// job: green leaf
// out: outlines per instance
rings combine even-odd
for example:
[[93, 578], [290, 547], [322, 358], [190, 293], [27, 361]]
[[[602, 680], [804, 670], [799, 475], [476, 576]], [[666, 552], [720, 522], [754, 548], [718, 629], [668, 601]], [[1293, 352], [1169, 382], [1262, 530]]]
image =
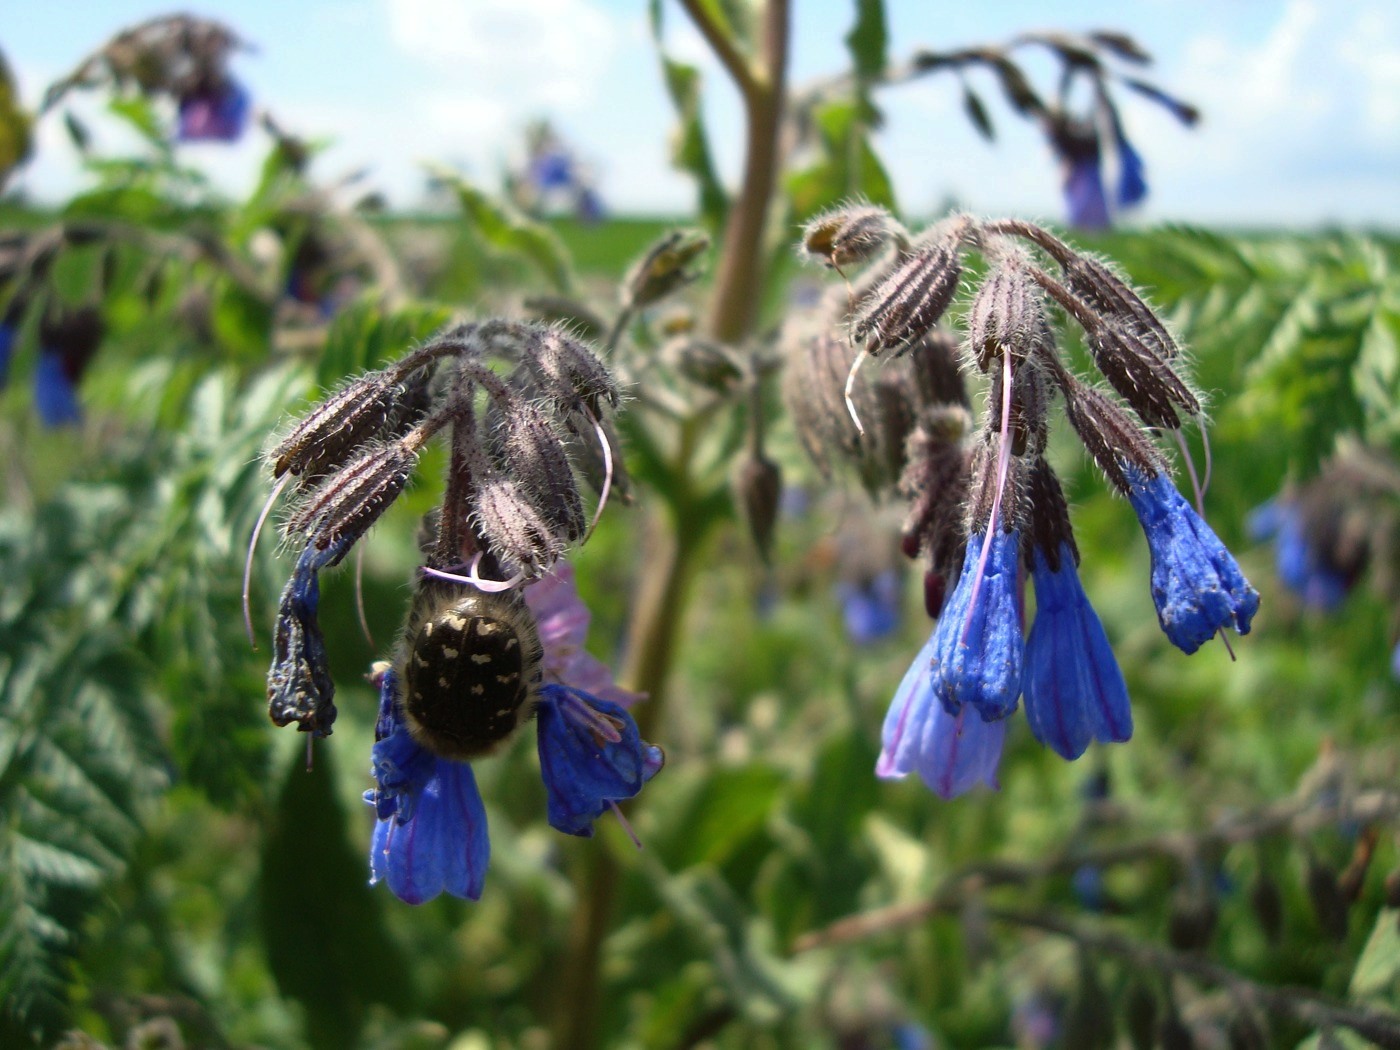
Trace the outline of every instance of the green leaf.
[[1376, 923], [1353, 972], [1350, 988], [1351, 995], [1357, 998], [1371, 1000], [1400, 1009], [1400, 908], [1381, 908]]
[[853, 69], [858, 80], [867, 81], [877, 78], [883, 73], [887, 64], [888, 32], [883, 0], [856, 0], [856, 22], [844, 39], [852, 57]]
[[756, 765], [716, 771], [704, 784], [692, 800], [686, 817], [679, 822], [670, 848], [665, 851], [673, 867], [684, 868], [704, 862], [720, 865], [766, 823], [785, 778], [774, 768]]
[[980, 97], [970, 87], [964, 86], [963, 103], [965, 112], [970, 121], [982, 137], [989, 142], [995, 141], [995, 131], [988, 112]]
[[674, 140], [672, 160], [677, 168], [692, 175], [696, 179], [700, 194], [700, 212], [710, 230], [716, 231], [722, 228], [729, 204], [712, 159], [701, 108], [701, 76], [697, 67], [670, 58], [662, 54], [663, 73], [669, 93], [679, 116], [680, 126]]
[[273, 823], [264, 844], [259, 885], [259, 912], [269, 965], [282, 993], [302, 1003], [310, 1045], [330, 1049], [354, 1045], [369, 1004], [380, 1003], [401, 1008], [409, 998], [405, 961], [385, 929], [382, 912], [387, 895], [368, 886], [368, 858], [347, 839], [347, 816], [336, 789], [333, 748], [322, 748], [310, 770], [299, 751], [289, 763]]
[[859, 99], [847, 98], [826, 103], [815, 110], [813, 116], [819, 136], [822, 159], [812, 166], [789, 177], [787, 185], [796, 223], [801, 221], [845, 199], [860, 198], [896, 211], [892, 182], [870, 144], [868, 125], [864, 118], [864, 107]]
[[114, 98], [109, 104], [109, 110], [128, 124], [150, 144], [163, 154], [170, 153], [170, 146], [165, 129], [161, 125], [149, 100], [141, 94]]
[[534, 265], [557, 292], [568, 293], [572, 287], [572, 264], [567, 250], [557, 236], [548, 226], [529, 219], [502, 203], [495, 200], [454, 173], [434, 169], [434, 175], [452, 188], [457, 196], [467, 222], [489, 248], [521, 258]]
[[316, 382], [319, 390], [328, 390], [346, 378], [377, 368], [401, 356], [411, 347], [428, 338], [445, 325], [451, 316], [447, 308], [431, 304], [413, 303], [386, 313], [377, 296], [370, 295], [351, 303], [336, 316], [327, 335], [325, 348], [317, 363]]

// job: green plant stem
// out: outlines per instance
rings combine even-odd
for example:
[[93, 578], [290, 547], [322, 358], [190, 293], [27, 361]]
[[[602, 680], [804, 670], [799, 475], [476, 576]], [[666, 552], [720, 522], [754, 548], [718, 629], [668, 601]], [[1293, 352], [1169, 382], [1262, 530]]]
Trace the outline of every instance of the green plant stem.
[[[692, 489], [683, 482], [663, 514], [655, 517], [651, 524], [634, 603], [623, 684], [648, 696], [636, 709], [636, 719], [643, 739], [654, 740], [664, 712], [666, 693], [695, 565], [709, 530], [707, 521], [692, 514]], [[597, 1044], [597, 1015], [600, 998], [600, 959], [623, 872], [614, 856], [593, 845], [578, 868], [579, 901], [569, 931], [569, 947], [552, 1044], [558, 1050], [589, 1050]], [[683, 422], [674, 468], [677, 477], [688, 481], [701, 422], [693, 419]]]
[[[725, 62], [741, 93], [746, 115], [746, 149], [742, 188], [729, 214], [719, 254], [718, 272], [709, 317], [710, 333], [723, 342], [738, 343], [752, 331], [764, 276], [764, 235], [781, 164], [780, 138], [786, 95], [790, 19], [789, 0], [770, 0], [765, 9], [762, 48], [764, 61], [761, 69], [752, 70], [734, 60]], [[682, 4], [707, 40], [716, 35], [698, 2], [687, 0]]]

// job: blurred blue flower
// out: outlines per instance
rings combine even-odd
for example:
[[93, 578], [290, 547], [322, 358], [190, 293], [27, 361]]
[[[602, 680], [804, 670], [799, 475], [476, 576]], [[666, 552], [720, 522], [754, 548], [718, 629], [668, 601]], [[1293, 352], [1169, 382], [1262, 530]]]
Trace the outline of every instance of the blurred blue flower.
[[241, 138], [247, 126], [250, 110], [250, 100], [246, 91], [237, 81], [225, 77], [220, 83], [196, 89], [178, 100], [177, 141], [188, 142], [214, 141], [233, 142]]
[[1343, 601], [1351, 586], [1351, 581], [1340, 572], [1326, 564], [1323, 553], [1308, 537], [1300, 508], [1294, 501], [1281, 496], [1255, 509], [1249, 517], [1247, 525], [1251, 538], [1261, 541], [1273, 538], [1276, 545], [1276, 570], [1281, 581], [1299, 596], [1305, 605], [1325, 611], [1332, 611]]
[[9, 369], [17, 336], [15, 328], [8, 324], [0, 323], [0, 389], [4, 388], [8, 382]]
[[936, 696], [935, 681], [936, 628], [911, 664], [899, 686], [884, 721], [881, 752], [875, 769], [878, 777], [895, 780], [916, 771], [928, 787], [945, 800], [965, 793], [981, 782], [994, 789], [999, 786], [996, 775], [1005, 735], [1006, 720], [986, 721], [965, 709], [953, 716]]
[[623, 707], [575, 688], [552, 684], [543, 687], [537, 712], [539, 761], [548, 797], [548, 819], [551, 826], [564, 833], [587, 837], [593, 834], [593, 822], [616, 802], [634, 797], [660, 769], [664, 760], [660, 749], [641, 740], [635, 721]]
[[1119, 169], [1118, 204], [1123, 207], [1130, 207], [1142, 202], [1147, 197], [1148, 189], [1145, 177], [1145, 165], [1140, 155], [1128, 140], [1121, 124], [1115, 122], [1115, 144]]
[[1066, 203], [1069, 224], [1077, 229], [1088, 230], [1101, 230], [1109, 228], [1111, 224], [1099, 157], [1096, 153], [1093, 157], [1082, 157], [1067, 163], [1062, 188]]
[[1044, 552], [1037, 546], [1033, 552], [1032, 577], [1036, 599], [1036, 614], [1026, 646], [1023, 685], [1027, 718], [1035, 738], [1070, 761], [1081, 756], [1091, 740], [1122, 742], [1132, 737], [1132, 720], [1126, 684], [1101, 623], [1079, 581], [1073, 549], [1069, 544], [1060, 544], [1057, 569], [1052, 570]]
[[536, 190], [545, 191], [574, 188], [576, 178], [572, 157], [561, 147], [548, 147], [531, 156], [529, 166], [529, 178]]
[[490, 853], [485, 808], [470, 764], [437, 757], [418, 744], [397, 711], [398, 682], [395, 671], [386, 667], [379, 672], [380, 706], [371, 769], [377, 785], [364, 796], [375, 809], [376, 823], [371, 842], [371, 884], [386, 880], [393, 894], [409, 904], [421, 904], [445, 892], [461, 898], [478, 900], [483, 889]]
[[843, 620], [848, 637], [858, 645], [870, 644], [888, 636], [898, 629], [901, 619], [902, 596], [899, 575], [892, 567], [858, 582], [843, 580], [837, 583], [837, 595], [842, 607]]
[[63, 355], [57, 350], [45, 348], [40, 351], [33, 376], [35, 407], [44, 426], [54, 428], [70, 425], [81, 423], [82, 413], [77, 397], [77, 382], [66, 367]]
[[1215, 534], [1177, 490], [1170, 477], [1164, 473], [1147, 474], [1137, 466], [1125, 465], [1124, 472], [1129, 482], [1128, 497], [1144, 529], [1151, 555], [1151, 588], [1160, 623], [1168, 638], [1185, 653], [1192, 653], [1224, 626], [1232, 626], [1241, 634], [1247, 634], [1260, 597], [1243, 576], [1236, 561]]
[[[1021, 691], [1024, 648], [1018, 595], [1020, 532], [997, 529], [989, 536], [975, 534], [969, 537], [961, 573], [932, 634], [935, 666], [934, 688], [944, 708], [954, 716], [969, 703], [985, 721], [1001, 720], [1014, 711]], [[982, 555], [985, 544], [988, 550], [984, 565]]]

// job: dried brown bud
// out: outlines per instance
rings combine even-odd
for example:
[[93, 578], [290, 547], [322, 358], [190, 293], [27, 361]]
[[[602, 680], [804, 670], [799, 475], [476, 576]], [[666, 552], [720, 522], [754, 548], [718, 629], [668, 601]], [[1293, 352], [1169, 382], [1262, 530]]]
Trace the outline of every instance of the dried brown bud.
[[870, 205], [852, 205], [819, 215], [805, 225], [801, 245], [802, 252], [808, 258], [837, 269], [873, 258], [887, 244], [898, 225], [885, 209]]
[[969, 463], [964, 439], [972, 430], [972, 419], [965, 409], [950, 406], [930, 415], [908, 441], [908, 462], [900, 478], [899, 491], [909, 499], [911, 504], [902, 529], [906, 552], [913, 556], [922, 550], [928, 554], [932, 571], [942, 587], [960, 565], [965, 535], [963, 527], [963, 510], [969, 478]]
[[708, 236], [701, 231], [673, 231], [652, 246], [627, 274], [622, 287], [622, 301], [625, 308], [637, 309], [651, 305], [697, 279], [700, 271], [689, 268], [690, 264], [709, 249], [710, 243]]
[[1168, 919], [1168, 942], [1175, 950], [1188, 952], [1202, 950], [1208, 946], [1215, 932], [1218, 918], [1218, 910], [1214, 899], [1200, 888], [1182, 886], [1173, 894]]
[[307, 479], [333, 471], [342, 464], [362, 445], [378, 436], [383, 430], [398, 393], [397, 385], [384, 372], [371, 372], [353, 381], [320, 403], [291, 430], [268, 454], [275, 478], [288, 473]]
[[966, 406], [970, 404], [962, 374], [958, 364], [959, 341], [951, 332], [935, 328], [913, 343], [907, 355], [920, 409], [951, 405]]
[[670, 341], [663, 349], [663, 353], [674, 365], [677, 372], [686, 379], [714, 392], [721, 393], [732, 391], [743, 378], [744, 370], [733, 354], [720, 344], [688, 335], [684, 335]]
[[757, 549], [765, 562], [769, 560], [778, 513], [782, 484], [780, 467], [760, 453], [750, 453], [740, 461], [734, 473], [733, 483], [737, 508]]
[[287, 534], [304, 534], [317, 549], [324, 550], [357, 542], [402, 492], [417, 463], [417, 453], [403, 441], [370, 449], [326, 479], [291, 516], [284, 529]]
[[956, 293], [961, 273], [961, 265], [954, 247], [945, 242], [922, 248], [900, 262], [873, 290], [862, 304], [852, 326], [853, 339], [864, 343], [865, 352], [875, 356], [887, 349], [896, 351], [925, 334], [938, 322]]

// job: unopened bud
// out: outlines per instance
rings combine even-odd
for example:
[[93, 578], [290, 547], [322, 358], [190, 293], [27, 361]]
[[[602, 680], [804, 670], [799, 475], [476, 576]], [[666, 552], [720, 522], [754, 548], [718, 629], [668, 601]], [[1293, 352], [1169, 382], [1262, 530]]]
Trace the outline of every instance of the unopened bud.
[[714, 392], [721, 393], [731, 391], [743, 378], [744, 370], [734, 356], [722, 345], [710, 341], [689, 336], [682, 336], [667, 343], [663, 353], [673, 362], [677, 372], [688, 380]]
[[603, 407], [616, 408], [620, 400], [620, 394], [615, 381], [608, 369], [586, 344], [559, 328], [537, 326], [529, 330], [522, 359], [547, 397], [558, 402], [567, 411], [582, 405], [596, 417], [602, 413]]
[[1131, 485], [1125, 472], [1125, 466], [1133, 467], [1149, 476], [1160, 474], [1167, 467], [1160, 452], [1138, 425], [1112, 399], [1101, 392], [1077, 382], [1072, 381], [1063, 387], [1067, 417], [1086, 449], [1110, 482], [1124, 494], [1130, 491]]
[[515, 479], [520, 493], [529, 500], [549, 524], [552, 532], [571, 542], [582, 537], [586, 522], [582, 501], [562, 440], [544, 412], [534, 404], [518, 400], [511, 404], [500, 405], [501, 412], [493, 428], [492, 455], [503, 473]]
[[1029, 355], [1046, 324], [1042, 294], [1027, 272], [1028, 261], [1020, 253], [1006, 253], [978, 289], [967, 315], [968, 346], [979, 369], [984, 373], [990, 372], [1003, 355], [1009, 353], [1018, 364]]
[[887, 349], [897, 350], [923, 335], [934, 326], [946, 310], [957, 290], [961, 272], [960, 260], [953, 247], [945, 243], [925, 247], [904, 260], [874, 288], [863, 304], [851, 327], [854, 340], [863, 342], [866, 353], [876, 355]]
[[500, 561], [514, 564], [533, 576], [545, 571], [562, 555], [566, 542], [553, 532], [549, 523], [513, 480], [498, 474], [479, 480], [475, 494], [475, 513], [480, 534], [490, 553]]
[[304, 534], [318, 550], [341, 549], [341, 555], [360, 539], [402, 492], [417, 462], [417, 454], [403, 441], [369, 450], [326, 479], [291, 516], [284, 530], [289, 534]]
[[1075, 254], [1062, 264], [1065, 283], [1069, 290], [1099, 313], [1137, 332], [1145, 345], [1163, 361], [1173, 361], [1179, 354], [1178, 347], [1163, 323], [1132, 288], [1102, 263], [1089, 257]]
[[920, 409], [927, 409], [942, 406], [967, 406], [969, 401], [964, 380], [958, 364], [958, 341], [952, 333], [935, 327], [911, 345], [908, 355]]
[[1148, 426], [1177, 429], [1181, 424], [1178, 408], [1190, 418], [1200, 414], [1201, 408], [1199, 401], [1182, 379], [1144, 338], [1141, 332], [1114, 320], [1099, 318], [1085, 326], [1086, 340], [1096, 366], [1118, 393]]
[[1157, 996], [1143, 980], [1134, 980], [1128, 989], [1124, 1005], [1124, 1014], [1130, 1042], [1134, 1050], [1152, 1050], [1155, 1044], [1155, 1034], [1158, 1022], [1158, 1005]]
[[375, 438], [383, 430], [398, 391], [395, 383], [384, 372], [371, 372], [355, 380], [319, 404], [305, 417], [268, 454], [275, 478], [287, 473], [306, 478], [328, 473], [341, 465], [364, 443]]
[[769, 559], [781, 495], [781, 472], [779, 466], [759, 453], [752, 453], [741, 460], [735, 472], [733, 480], [737, 507], [760, 554], [765, 561]]
[[1032, 547], [1040, 552], [1052, 572], [1059, 572], [1061, 549], [1067, 545], [1077, 564], [1079, 553], [1073, 535], [1068, 506], [1061, 485], [1050, 464], [1042, 457], [1037, 457], [1028, 473], [1027, 493], [1031, 526], [1030, 535]]
[[631, 269], [624, 280], [622, 291], [623, 307], [638, 309], [655, 303], [695, 280], [699, 277], [699, 270], [689, 268], [690, 264], [709, 249], [710, 241], [705, 233], [693, 231], [673, 231], [654, 245]]
[[1182, 887], [1173, 895], [1168, 920], [1168, 941], [1175, 950], [1188, 952], [1202, 950], [1208, 946], [1214, 934], [1218, 918], [1218, 911], [1214, 899], [1207, 893], [1199, 889]]
[[822, 214], [809, 221], [804, 228], [801, 244], [802, 251], [808, 258], [837, 269], [872, 258], [886, 245], [895, 229], [895, 221], [885, 209], [870, 205], [853, 205]]
[[1276, 944], [1282, 932], [1284, 914], [1282, 896], [1277, 883], [1267, 871], [1261, 871], [1250, 892], [1250, 906], [1259, 922], [1262, 931], [1270, 944]]

